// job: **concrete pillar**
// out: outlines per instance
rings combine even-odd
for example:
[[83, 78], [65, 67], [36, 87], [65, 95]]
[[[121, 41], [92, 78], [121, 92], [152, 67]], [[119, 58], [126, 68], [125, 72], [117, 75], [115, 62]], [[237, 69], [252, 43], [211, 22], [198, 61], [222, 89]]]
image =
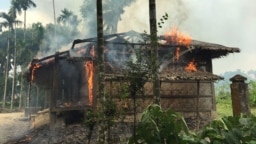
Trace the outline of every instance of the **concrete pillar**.
[[240, 116], [241, 113], [249, 115], [250, 113], [249, 101], [248, 90], [248, 84], [244, 82], [248, 79], [247, 78], [240, 75], [235, 75], [234, 77], [230, 78], [230, 81], [233, 83], [230, 85], [231, 89], [232, 104], [233, 112], [233, 116]]

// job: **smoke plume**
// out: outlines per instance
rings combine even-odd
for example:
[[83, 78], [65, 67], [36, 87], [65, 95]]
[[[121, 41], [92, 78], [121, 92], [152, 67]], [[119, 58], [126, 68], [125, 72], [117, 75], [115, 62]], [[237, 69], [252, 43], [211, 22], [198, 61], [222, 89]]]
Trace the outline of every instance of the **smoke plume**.
[[[213, 69], [214, 73], [218, 74], [238, 69], [246, 70], [247, 71], [251, 69], [256, 69], [256, 66], [252, 64], [252, 61], [256, 61], [254, 54], [255, 53], [254, 46], [255, 48], [256, 26], [255, 28], [256, 20], [256, 1], [250, 0], [246, 1], [236, 0], [217, 0], [213, 1], [207, 0], [203, 1], [195, 0], [157, 0], [156, 7], [158, 21], [165, 12], [169, 15], [169, 19], [165, 23], [162, 29], [158, 29], [158, 34], [160, 35], [174, 26], [176, 26], [182, 31], [190, 35], [192, 39], [219, 44], [232, 47], [237, 47], [241, 49], [241, 53], [230, 54], [226, 57], [217, 60], [213, 60]], [[149, 26], [148, 5], [147, 1], [142, 0], [138, 0], [125, 10], [125, 12], [122, 16], [122, 21], [118, 23], [118, 32], [124, 32], [132, 29], [139, 32], [149, 31]], [[240, 61], [238, 63], [234, 61]]]

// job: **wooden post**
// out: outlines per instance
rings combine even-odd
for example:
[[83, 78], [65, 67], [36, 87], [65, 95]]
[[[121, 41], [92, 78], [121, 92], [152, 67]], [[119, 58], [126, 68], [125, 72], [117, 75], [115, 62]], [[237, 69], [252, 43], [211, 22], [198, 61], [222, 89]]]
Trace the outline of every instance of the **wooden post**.
[[247, 78], [240, 75], [236, 75], [229, 80], [232, 81], [232, 84], [230, 85], [231, 89], [232, 102], [233, 116], [240, 116], [241, 113], [249, 115], [251, 113], [250, 110], [249, 104], [248, 89], [248, 84], [244, 82]]
[[47, 101], [48, 103], [48, 99], [47, 96], [48, 98], [47, 90], [45, 87], [44, 91], [45, 95], [44, 96], [44, 108], [45, 108], [48, 106]]
[[200, 124], [200, 120], [199, 109], [199, 105], [200, 91], [200, 80], [197, 80], [197, 91], [196, 106], [196, 117], [197, 115], [196, 124], [196, 129], [199, 130]]
[[31, 108], [30, 110], [31, 105], [30, 101], [31, 103], [31, 80], [29, 83], [28, 90], [27, 103], [27, 114], [30, 120], [31, 112]]
[[55, 59], [52, 75], [52, 86], [51, 90], [50, 105], [50, 129], [53, 130], [54, 130], [54, 126], [56, 122], [57, 116], [55, 109], [56, 107], [56, 100], [58, 92], [58, 72], [59, 68], [58, 63], [58, 51], [55, 55]]
[[38, 108], [39, 100], [39, 88], [40, 87], [36, 86], [37, 91], [36, 94], [36, 108]]
[[96, 96], [98, 96], [97, 93], [97, 84], [98, 86], [97, 80], [98, 82], [97, 75], [95, 75], [99, 72], [96, 67], [97, 65], [96, 61], [93, 60], [93, 69], [94, 73], [93, 80], [93, 100], [92, 107], [95, 111], [97, 108], [97, 99], [100, 98]]

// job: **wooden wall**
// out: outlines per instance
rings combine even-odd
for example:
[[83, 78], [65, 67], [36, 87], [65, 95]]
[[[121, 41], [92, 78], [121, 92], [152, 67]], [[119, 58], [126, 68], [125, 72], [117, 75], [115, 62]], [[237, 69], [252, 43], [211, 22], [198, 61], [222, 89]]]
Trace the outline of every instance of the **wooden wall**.
[[[189, 81], [161, 81], [161, 105], [164, 110], [169, 108], [174, 110], [182, 114], [187, 121], [188, 125], [192, 128], [197, 128], [202, 126], [210, 122], [214, 117], [216, 109], [214, 89], [214, 83], [211, 81]], [[134, 109], [134, 99], [130, 96], [124, 100], [121, 97], [121, 88], [124, 81], [108, 80], [105, 87], [106, 93], [110, 95], [113, 100], [117, 102], [118, 106], [122, 108], [126, 108], [128, 114], [132, 114]], [[141, 113], [148, 105], [153, 103], [153, 90], [151, 82], [147, 82], [144, 86], [144, 91], [145, 95], [136, 97], [137, 108], [136, 109], [138, 113]]]

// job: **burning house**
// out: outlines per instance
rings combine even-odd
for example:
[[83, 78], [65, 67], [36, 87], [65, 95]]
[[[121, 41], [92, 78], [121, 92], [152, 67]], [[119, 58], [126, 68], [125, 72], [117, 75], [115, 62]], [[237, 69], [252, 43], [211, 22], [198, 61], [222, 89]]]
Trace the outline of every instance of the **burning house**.
[[[216, 110], [214, 88], [214, 82], [224, 78], [213, 74], [212, 60], [216, 58], [220, 58], [231, 53], [240, 52], [239, 48], [228, 47], [220, 45], [193, 40], [189, 37], [179, 33], [175, 30], [158, 37], [158, 50], [160, 69], [160, 83], [161, 105], [164, 109], [170, 108], [182, 114], [192, 128], [200, 125], [204, 125], [212, 119]], [[88, 38], [90, 39], [75, 40], [70, 50], [62, 52], [58, 52], [52, 55], [39, 59], [33, 59], [30, 66], [28, 79], [31, 83], [48, 92], [47, 99], [52, 119], [56, 118], [56, 112], [80, 110], [85, 110], [90, 107], [96, 107], [98, 99], [96, 96], [97, 84], [97, 53], [97, 38]], [[123, 79], [126, 68], [126, 62], [136, 59], [136, 50], [141, 49], [146, 49], [150, 47], [146, 34], [142, 34], [132, 31], [129, 32], [104, 36], [105, 46], [104, 52], [105, 62], [105, 90], [116, 103], [120, 107], [125, 106], [132, 114], [133, 106], [133, 96], [129, 96], [124, 102], [120, 100], [121, 85], [126, 81]], [[140, 112], [153, 102], [152, 82], [149, 79], [144, 85], [144, 96], [135, 98], [138, 102], [137, 111]]]

